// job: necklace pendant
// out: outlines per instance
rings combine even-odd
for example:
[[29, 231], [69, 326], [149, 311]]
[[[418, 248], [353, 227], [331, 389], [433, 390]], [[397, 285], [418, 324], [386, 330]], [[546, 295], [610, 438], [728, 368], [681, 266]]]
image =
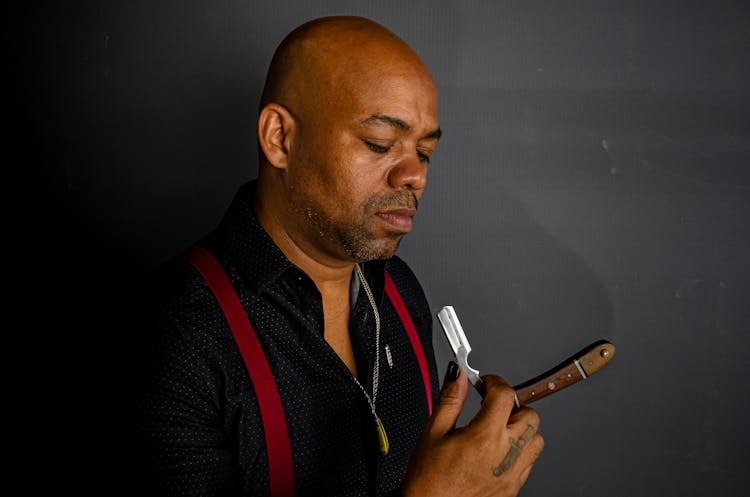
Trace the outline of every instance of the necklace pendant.
[[383, 424], [379, 417], [375, 417], [376, 427], [378, 439], [380, 453], [384, 456], [388, 454], [389, 450], [389, 443], [387, 435]]

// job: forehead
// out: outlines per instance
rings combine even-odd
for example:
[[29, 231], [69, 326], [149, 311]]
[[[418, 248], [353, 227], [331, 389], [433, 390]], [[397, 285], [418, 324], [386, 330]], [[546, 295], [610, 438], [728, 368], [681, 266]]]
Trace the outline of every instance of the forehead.
[[336, 105], [329, 108], [347, 121], [370, 125], [384, 124], [382, 120], [367, 119], [371, 116], [385, 115], [393, 117], [407, 124], [409, 128], [420, 130], [428, 128], [433, 129], [437, 127], [437, 92], [431, 78], [416, 71], [389, 71], [367, 70], [350, 74], [338, 85], [334, 86]]

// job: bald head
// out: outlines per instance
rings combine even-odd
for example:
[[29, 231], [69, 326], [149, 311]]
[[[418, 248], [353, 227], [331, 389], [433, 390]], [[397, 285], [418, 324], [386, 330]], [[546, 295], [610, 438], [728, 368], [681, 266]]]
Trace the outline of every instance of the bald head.
[[304, 267], [307, 256], [320, 263], [351, 268], [351, 262], [391, 257], [402, 238], [409, 230], [426, 182], [427, 164], [440, 135], [437, 119], [437, 89], [423, 62], [407, 44], [383, 26], [367, 19], [352, 17], [330, 17], [315, 20], [302, 25], [285, 38], [273, 56], [261, 102], [258, 129], [260, 159], [255, 201], [258, 219], [289, 259]]
[[361, 91], [363, 85], [393, 74], [422, 79], [426, 84], [434, 86], [430, 74], [417, 54], [402, 40], [383, 26], [371, 20], [359, 17], [325, 17], [308, 22], [298, 27], [285, 38], [276, 50], [270, 66], [260, 104], [261, 108], [271, 101], [286, 106], [294, 115], [314, 110], [315, 103], [328, 106], [346, 96]]

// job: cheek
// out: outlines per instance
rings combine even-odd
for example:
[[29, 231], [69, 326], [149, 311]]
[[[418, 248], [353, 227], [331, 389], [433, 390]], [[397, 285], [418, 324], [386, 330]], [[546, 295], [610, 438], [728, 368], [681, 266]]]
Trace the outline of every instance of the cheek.
[[346, 185], [346, 190], [345, 194], [348, 198], [353, 212], [350, 214], [364, 214], [366, 204], [374, 197], [384, 194], [385, 187], [387, 187], [387, 172], [383, 167], [372, 161], [365, 160], [355, 161], [350, 163], [346, 173], [341, 175], [346, 177], [340, 182]]
[[369, 158], [350, 143], [345, 145], [329, 150], [325, 157], [325, 162], [322, 166], [322, 179], [331, 195], [337, 199], [341, 208], [358, 209], [365, 199], [379, 190], [379, 183], [382, 173]]
[[299, 151], [295, 183], [316, 197], [318, 204], [325, 207], [331, 217], [338, 218], [351, 218], [361, 215], [363, 206], [367, 199], [383, 190], [383, 184], [387, 184], [387, 171], [389, 166], [383, 160], [379, 161], [365, 150], [360, 140], [346, 133], [318, 130], [306, 141], [309, 145]]
[[344, 178], [340, 171], [343, 158], [338, 151], [338, 147], [333, 146], [326, 134], [318, 132], [310, 136], [305, 136], [296, 151], [294, 163], [288, 172], [290, 182], [300, 189], [319, 198], [319, 202], [325, 202], [325, 200], [339, 195], [342, 189], [340, 184]]

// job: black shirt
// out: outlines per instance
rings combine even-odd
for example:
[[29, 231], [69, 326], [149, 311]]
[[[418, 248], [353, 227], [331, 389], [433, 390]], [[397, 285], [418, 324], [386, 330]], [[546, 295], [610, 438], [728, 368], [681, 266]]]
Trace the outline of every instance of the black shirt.
[[[415, 355], [398, 316], [384, 292], [384, 270], [389, 272], [406, 306], [420, 338], [429, 366], [433, 399], [438, 389], [431, 335], [432, 315], [419, 283], [405, 263], [397, 257], [363, 264], [364, 272], [377, 302], [381, 320], [379, 389], [375, 406], [390, 439], [390, 452], [380, 456], [373, 417], [366, 400], [346, 366], [325, 341], [322, 299], [314, 283], [286, 258], [257, 221], [252, 210], [254, 182], [242, 186], [218, 228], [199, 243], [211, 250], [224, 267], [254, 328], [276, 380], [288, 426], [298, 495], [339, 496], [387, 495], [396, 493], [405, 473], [408, 460], [428, 416], [424, 387]], [[142, 433], [145, 437], [148, 467], [160, 495], [218, 496], [223, 495], [269, 495], [265, 439], [253, 388], [238, 348], [216, 300], [196, 270], [178, 257], [163, 267], [154, 286], [156, 299], [154, 359], [144, 392]], [[350, 315], [350, 332], [361, 385], [371, 394], [374, 356], [374, 313], [364, 292], [358, 293]]]

